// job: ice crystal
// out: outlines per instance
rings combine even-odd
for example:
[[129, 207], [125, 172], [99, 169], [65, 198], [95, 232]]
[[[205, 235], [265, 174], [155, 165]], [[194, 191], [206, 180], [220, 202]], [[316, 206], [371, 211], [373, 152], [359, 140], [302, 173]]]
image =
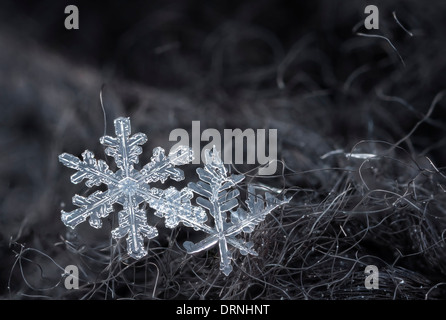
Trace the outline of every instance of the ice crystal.
[[[131, 136], [130, 118], [120, 118], [114, 120], [116, 137], [105, 136], [100, 139], [101, 144], [107, 147], [104, 153], [114, 158], [116, 164], [119, 169], [114, 173], [104, 160], [95, 160], [93, 153], [87, 150], [82, 154], [82, 160], [70, 154], [64, 153], [59, 156], [60, 163], [78, 171], [71, 176], [71, 182], [76, 184], [86, 179], [85, 185], [89, 188], [103, 184], [107, 185], [107, 191], [96, 191], [87, 197], [77, 195], [73, 196], [73, 204], [80, 207], [70, 212], [62, 211], [62, 220], [65, 225], [74, 228], [88, 218], [91, 226], [99, 229], [102, 225], [101, 218], [107, 217], [113, 210], [113, 204], [120, 204], [122, 208], [118, 215], [119, 226], [112, 231], [113, 238], [118, 239], [126, 236], [128, 254], [136, 260], [146, 255], [144, 245], [144, 238], [150, 239], [158, 235], [156, 228], [147, 224], [146, 211], [140, 207], [143, 202], [151, 203], [161, 197], [168, 198], [175, 193], [171, 187], [166, 191], [158, 189], [151, 189], [148, 183], [160, 181], [164, 183], [169, 178], [178, 181], [184, 179], [183, 171], [173, 166], [186, 164], [192, 160], [192, 151], [186, 147], [180, 147], [172, 151], [166, 156], [164, 150], [159, 147], [155, 148], [150, 162], [139, 171], [135, 170], [134, 165], [139, 162], [138, 156], [143, 152], [141, 147], [147, 140], [146, 134], [138, 133]], [[172, 200], [168, 207], [172, 210], [181, 210], [185, 214], [194, 215], [195, 210], [187, 203]]]
[[[189, 183], [187, 187], [180, 191], [172, 189], [168, 189], [159, 196], [149, 199], [150, 206], [157, 210], [155, 214], [166, 219], [166, 226], [170, 228], [175, 227], [181, 222], [185, 225], [207, 233], [207, 237], [197, 243], [187, 241], [183, 244], [189, 254], [207, 250], [214, 245], [219, 244], [220, 258], [220, 269], [225, 275], [229, 275], [233, 269], [231, 264], [232, 254], [227, 245], [238, 248], [243, 255], [257, 255], [252, 242], [246, 242], [235, 237], [243, 232], [251, 233], [258, 224], [264, 220], [266, 216], [279, 206], [289, 202], [290, 198], [279, 199], [266, 192], [264, 197], [255, 194], [255, 189], [252, 185], [248, 185], [248, 196], [246, 202], [248, 211], [240, 208], [238, 200], [239, 190], [234, 188], [238, 184], [246, 177], [235, 174], [228, 176], [227, 171], [214, 146], [214, 150], [205, 150], [205, 166], [196, 170], [201, 181], [194, 183]], [[191, 209], [190, 200], [193, 196], [193, 192], [199, 195], [196, 201], [201, 207]], [[212, 227], [206, 224], [207, 216], [202, 208], [206, 209], [213, 218], [214, 222]]]

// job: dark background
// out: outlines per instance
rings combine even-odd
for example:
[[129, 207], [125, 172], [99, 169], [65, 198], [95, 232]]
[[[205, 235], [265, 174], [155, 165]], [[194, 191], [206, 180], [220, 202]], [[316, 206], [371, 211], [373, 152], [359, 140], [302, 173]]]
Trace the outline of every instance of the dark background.
[[[446, 164], [445, 101], [440, 98], [429, 117], [425, 118], [436, 95], [445, 90], [446, 56], [446, 4], [442, 1], [237, 1], [188, 1], [134, 1], [130, 2], [52, 1], [2, 1], [0, 7], [0, 158], [0, 296], [6, 298], [169, 298], [402, 299], [444, 298], [441, 282], [445, 279], [444, 257], [444, 176], [439, 172]], [[98, 139], [104, 132], [103, 113], [98, 99], [102, 87], [107, 120], [107, 134], [113, 133], [113, 119], [119, 116], [131, 116], [133, 132], [145, 132], [149, 138], [140, 162], [147, 163], [152, 147], [169, 147], [168, 135], [174, 128], [190, 129], [192, 120], [200, 120], [202, 128], [278, 128], [279, 159], [288, 167], [279, 166], [278, 175], [261, 181], [269, 186], [288, 189], [295, 196], [286, 213], [278, 213], [278, 220], [270, 219], [264, 227], [268, 250], [254, 261], [249, 272], [235, 271], [229, 280], [218, 274], [218, 260], [203, 256], [189, 258], [181, 273], [171, 266], [184, 264], [184, 255], [174, 236], [185, 237], [184, 231], [161, 233], [155, 257], [131, 264], [133, 281], [115, 261], [116, 274], [108, 278], [103, 275], [110, 257], [94, 252], [111, 244], [107, 226], [100, 232], [83, 225], [77, 232], [68, 231], [59, 219], [62, 206], [70, 207], [71, 195], [88, 192], [87, 187], [69, 183], [70, 170], [58, 163], [57, 156], [64, 151], [77, 155], [87, 148], [101, 158], [105, 157]], [[60, 272], [57, 265], [82, 265], [84, 292], [66, 294], [60, 281]], [[364, 266], [370, 263], [384, 268], [381, 292], [372, 292], [362, 288]], [[380, 30], [366, 30], [363, 25], [364, 8], [371, 3], [379, 7]], [[80, 30], [64, 29], [64, 7], [70, 4], [79, 6]], [[349, 151], [383, 156], [378, 162], [344, 157]], [[161, 279], [143, 277], [146, 271], [156, 264], [161, 270]], [[114, 283], [114, 296], [92, 286], [110, 281]], [[341, 239], [338, 226], [350, 224], [350, 233]], [[360, 36], [355, 32], [386, 37], [397, 50], [398, 54], [385, 39]], [[173, 258], [161, 250], [172, 242]], [[395, 19], [392, 12], [414, 36], [410, 36]], [[221, 295], [223, 282], [232, 288]], [[335, 198], [350, 187], [354, 188], [343, 197]], [[288, 240], [274, 241], [283, 232]], [[206, 271], [195, 269], [204, 260]], [[194, 174], [193, 168], [185, 169], [186, 177]], [[158, 281], [156, 295], [152, 295], [154, 281]], [[334, 149], [340, 152], [322, 158]], [[402, 278], [411, 285], [399, 285]], [[308, 231], [313, 225], [320, 233]], [[131, 290], [125, 282], [134, 283]], [[253, 168], [240, 166], [240, 171]]]

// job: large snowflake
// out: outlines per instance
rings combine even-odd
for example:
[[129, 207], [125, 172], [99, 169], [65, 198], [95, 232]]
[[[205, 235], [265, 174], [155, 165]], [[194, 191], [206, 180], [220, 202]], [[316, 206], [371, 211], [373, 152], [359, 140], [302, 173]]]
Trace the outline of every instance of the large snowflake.
[[[99, 229], [102, 225], [101, 218], [106, 217], [113, 209], [113, 204], [119, 204], [123, 207], [119, 214], [119, 226], [112, 231], [113, 238], [118, 239], [126, 236], [128, 254], [136, 260], [146, 255], [144, 245], [144, 238], [150, 239], [158, 235], [156, 228], [147, 224], [146, 211], [139, 206], [144, 202], [150, 203], [171, 193], [173, 188], [165, 192], [158, 189], [151, 189], [148, 183], [160, 181], [164, 183], [168, 178], [178, 181], [184, 179], [183, 171], [173, 166], [189, 163], [192, 159], [192, 151], [186, 147], [180, 147], [166, 155], [163, 149], [159, 147], [155, 148], [150, 162], [139, 171], [134, 169], [134, 165], [139, 162], [138, 156], [143, 152], [141, 147], [147, 140], [146, 134], [138, 133], [130, 137], [131, 131], [130, 120], [126, 118], [118, 118], [114, 122], [116, 137], [105, 136], [100, 139], [100, 143], [108, 147], [104, 150], [107, 155], [113, 157], [118, 168], [117, 172], [112, 172], [105, 161], [95, 159], [93, 153], [87, 150], [82, 155], [82, 160], [70, 154], [64, 153], [59, 156], [59, 160], [66, 166], [79, 171], [71, 176], [71, 182], [77, 184], [86, 178], [86, 186], [90, 188], [103, 184], [107, 185], [107, 191], [96, 191], [87, 197], [77, 195], [73, 196], [73, 204], [80, 207], [70, 212], [62, 211], [62, 222], [73, 229], [88, 218], [91, 226]], [[168, 204], [186, 215], [204, 214], [184, 201]]]
[[[252, 185], [248, 185], [248, 196], [246, 202], [248, 211], [240, 208], [238, 200], [239, 190], [234, 187], [246, 178], [242, 175], [235, 175], [228, 176], [227, 171], [219, 156], [214, 146], [214, 150], [205, 150], [205, 166], [196, 170], [201, 181], [194, 183], [189, 183], [187, 188], [180, 191], [170, 187], [158, 197], [149, 199], [150, 206], [157, 210], [155, 214], [166, 219], [166, 226], [173, 229], [181, 222], [185, 225], [207, 233], [209, 235], [197, 244], [187, 241], [183, 244], [189, 254], [207, 250], [218, 243], [220, 254], [220, 269], [225, 275], [229, 275], [233, 269], [231, 264], [232, 254], [227, 245], [238, 248], [243, 255], [258, 255], [253, 248], [253, 243], [236, 238], [241, 233], [251, 233], [260, 222], [277, 207], [289, 202], [290, 198], [279, 199], [266, 192], [264, 197], [255, 194], [255, 189]], [[196, 200], [197, 204], [208, 210], [214, 221], [213, 227], [206, 224], [207, 216], [200, 207], [190, 209], [190, 200], [193, 196], [193, 191], [199, 195]], [[177, 210], [183, 203], [187, 205], [185, 210]]]

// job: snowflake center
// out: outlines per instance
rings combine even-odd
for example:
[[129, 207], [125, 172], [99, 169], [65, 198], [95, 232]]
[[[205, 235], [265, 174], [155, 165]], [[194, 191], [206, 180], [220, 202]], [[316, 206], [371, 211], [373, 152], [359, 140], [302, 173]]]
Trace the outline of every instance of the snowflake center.
[[138, 183], [136, 180], [129, 177], [126, 178], [120, 181], [119, 185], [119, 189], [125, 194], [130, 196], [135, 194], [138, 188]]

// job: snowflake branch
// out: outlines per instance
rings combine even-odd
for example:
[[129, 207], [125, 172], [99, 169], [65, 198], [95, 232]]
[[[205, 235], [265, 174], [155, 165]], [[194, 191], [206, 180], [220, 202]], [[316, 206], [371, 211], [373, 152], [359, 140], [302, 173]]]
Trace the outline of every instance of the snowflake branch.
[[115, 184], [119, 183], [119, 180], [115, 179], [113, 175], [106, 162], [102, 160], [96, 161], [92, 152], [87, 150], [82, 153], [83, 161], [82, 161], [77, 157], [73, 155], [66, 153], [59, 155], [59, 161], [67, 167], [77, 170], [79, 171], [71, 176], [71, 182], [74, 184], [78, 184], [84, 179], [88, 179], [86, 182], [87, 187], [97, 186], [103, 183], [108, 185], [111, 184]]
[[158, 233], [157, 229], [147, 224], [146, 219], [145, 211], [138, 208], [138, 203], [135, 199], [135, 196], [129, 196], [126, 197], [124, 204], [123, 210], [119, 212], [119, 227], [113, 230], [112, 233], [113, 238], [118, 239], [127, 236], [126, 240], [127, 244], [127, 251], [132, 258], [139, 259], [146, 255], [146, 251], [144, 247], [144, 237], [150, 239], [156, 237]]
[[79, 224], [83, 222], [88, 218], [91, 226], [99, 229], [102, 225], [100, 218], [106, 217], [113, 209], [112, 205], [118, 193], [114, 193], [97, 191], [86, 198], [78, 195], [74, 196], [72, 202], [76, 205], [81, 207], [70, 212], [61, 211], [62, 215], [61, 219], [64, 224], [74, 229]]

